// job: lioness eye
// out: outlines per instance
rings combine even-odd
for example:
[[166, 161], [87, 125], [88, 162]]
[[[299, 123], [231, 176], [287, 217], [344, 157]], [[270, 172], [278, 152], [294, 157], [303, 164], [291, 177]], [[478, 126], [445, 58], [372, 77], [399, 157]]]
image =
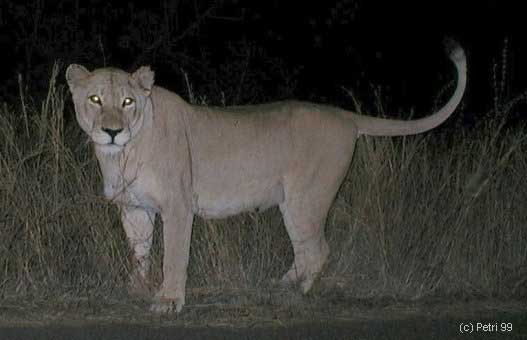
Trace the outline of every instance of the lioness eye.
[[128, 106], [134, 103], [134, 99], [128, 97], [124, 99], [123, 102], [122, 106], [124, 106], [122, 107]]
[[89, 100], [93, 103], [100, 105], [101, 105], [101, 100], [99, 96], [95, 95], [91, 95], [89, 98]]

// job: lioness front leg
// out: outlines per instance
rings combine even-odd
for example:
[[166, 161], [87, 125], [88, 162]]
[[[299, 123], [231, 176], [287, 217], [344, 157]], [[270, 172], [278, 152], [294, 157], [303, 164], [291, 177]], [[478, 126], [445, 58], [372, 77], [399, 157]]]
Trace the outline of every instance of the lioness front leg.
[[163, 225], [163, 239], [164, 247], [163, 270], [163, 282], [159, 291], [155, 296], [151, 307], [151, 311], [156, 312], [180, 312], [185, 303], [185, 293], [190, 246], [193, 217], [191, 210], [180, 204], [180, 206], [172, 208], [170, 212], [162, 213]]
[[128, 241], [133, 252], [135, 263], [129, 278], [129, 293], [136, 295], [146, 295], [149, 291], [149, 287], [147, 279], [147, 275], [150, 267], [150, 251], [152, 244], [153, 229], [155, 214], [139, 208], [127, 207], [121, 208], [121, 218], [123, 227], [127, 236]]

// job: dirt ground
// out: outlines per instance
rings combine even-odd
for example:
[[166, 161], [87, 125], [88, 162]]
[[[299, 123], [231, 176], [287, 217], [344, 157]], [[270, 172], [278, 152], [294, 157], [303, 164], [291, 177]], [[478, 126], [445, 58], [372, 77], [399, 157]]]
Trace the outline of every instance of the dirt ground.
[[0, 300], [0, 340], [39, 339], [249, 339], [461, 339], [527, 339], [527, 301], [511, 301], [451, 299], [447, 300], [436, 299], [414, 302], [391, 299], [351, 299], [341, 296], [319, 296], [312, 298], [293, 295], [281, 292], [266, 292], [267, 296], [246, 292], [209, 292], [193, 295], [181, 315], [156, 315], [148, 312], [148, 301], [116, 298], [102, 300], [95, 297], [63, 297], [59, 299], [7, 298]]

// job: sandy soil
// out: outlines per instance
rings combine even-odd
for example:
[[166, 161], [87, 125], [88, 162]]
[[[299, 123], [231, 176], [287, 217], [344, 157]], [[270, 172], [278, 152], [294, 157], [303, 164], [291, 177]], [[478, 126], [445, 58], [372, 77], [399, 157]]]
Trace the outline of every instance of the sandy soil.
[[147, 301], [116, 298], [103, 300], [95, 298], [65, 297], [56, 299], [6, 298], [0, 301], [0, 340], [37, 339], [249, 339], [466, 339], [527, 339], [527, 304], [523, 301], [511, 301], [507, 302], [488, 300], [470, 301], [437, 299], [417, 302], [399, 301], [392, 299], [351, 299], [340, 296], [327, 296], [312, 298], [267, 291], [267, 296], [255, 296], [248, 291], [245, 295], [239, 292], [208, 292], [201, 296], [194, 294], [181, 315], [157, 315], [149, 313]]

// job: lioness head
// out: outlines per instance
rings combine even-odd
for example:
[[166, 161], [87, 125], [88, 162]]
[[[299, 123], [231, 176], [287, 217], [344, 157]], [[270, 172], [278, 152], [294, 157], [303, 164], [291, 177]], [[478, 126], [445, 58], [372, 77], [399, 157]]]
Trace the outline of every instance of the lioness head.
[[74, 102], [77, 120], [82, 129], [88, 134], [98, 150], [108, 154], [120, 152], [127, 143], [131, 141], [140, 130], [143, 124], [145, 115], [152, 114], [152, 106], [150, 95], [154, 81], [154, 74], [149, 67], [142, 66], [133, 75], [117, 69], [107, 68], [99, 69], [91, 72], [81, 65], [71, 64], [66, 71], [66, 77]]

